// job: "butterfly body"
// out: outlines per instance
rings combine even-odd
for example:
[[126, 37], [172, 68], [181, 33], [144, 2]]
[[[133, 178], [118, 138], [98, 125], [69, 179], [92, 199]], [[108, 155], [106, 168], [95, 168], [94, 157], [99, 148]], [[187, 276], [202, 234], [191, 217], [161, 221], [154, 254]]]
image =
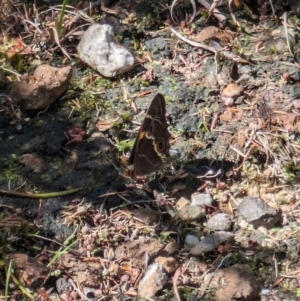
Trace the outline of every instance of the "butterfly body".
[[132, 168], [131, 177], [137, 179], [155, 171], [159, 170], [162, 166], [169, 153], [170, 146], [169, 143], [170, 135], [166, 121], [165, 115], [166, 113], [166, 106], [164, 96], [161, 94], [157, 94], [152, 101], [149, 107], [134, 144], [128, 163]]

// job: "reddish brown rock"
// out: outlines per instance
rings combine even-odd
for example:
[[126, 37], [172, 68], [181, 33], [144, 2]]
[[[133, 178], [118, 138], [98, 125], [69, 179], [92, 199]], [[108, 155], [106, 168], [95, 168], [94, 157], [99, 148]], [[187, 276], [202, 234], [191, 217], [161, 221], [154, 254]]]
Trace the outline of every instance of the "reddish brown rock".
[[25, 110], [32, 111], [43, 110], [54, 102], [66, 92], [68, 88], [72, 73], [72, 68], [68, 66], [60, 68], [56, 68], [46, 64], [45, 65], [38, 66], [33, 75], [23, 75], [19, 82], [15, 82], [10, 86], [9, 96], [14, 105], [20, 105]]
[[226, 106], [228, 106], [233, 105], [235, 100], [240, 96], [242, 92], [242, 88], [236, 84], [228, 84], [223, 90], [221, 95], [221, 99]]
[[29, 257], [27, 254], [15, 253], [16, 254], [9, 255], [7, 259], [11, 260], [13, 269], [16, 276], [21, 284], [30, 288], [36, 288], [41, 286], [45, 282], [47, 278], [49, 273], [49, 269], [45, 265], [34, 258]]
[[160, 257], [155, 258], [155, 263], [162, 265], [165, 271], [169, 274], [173, 272], [177, 269], [178, 265], [175, 259], [176, 258], [170, 257], [158, 256]]
[[258, 298], [260, 291], [260, 287], [251, 269], [248, 265], [237, 264], [229, 268], [222, 270], [218, 271], [213, 277], [213, 278], [209, 280], [209, 274], [207, 279], [211, 285], [217, 285], [220, 287], [216, 292], [216, 301], [234, 301], [239, 300], [250, 301], [255, 300]]
[[131, 260], [133, 265], [135, 265], [139, 267], [143, 267], [145, 264], [145, 256], [150, 259], [154, 257], [157, 253], [163, 249], [164, 246], [165, 245], [158, 240], [152, 239], [142, 239], [144, 238], [136, 240], [130, 241], [129, 241], [117, 247], [115, 251], [115, 255], [117, 259], [129, 259]]

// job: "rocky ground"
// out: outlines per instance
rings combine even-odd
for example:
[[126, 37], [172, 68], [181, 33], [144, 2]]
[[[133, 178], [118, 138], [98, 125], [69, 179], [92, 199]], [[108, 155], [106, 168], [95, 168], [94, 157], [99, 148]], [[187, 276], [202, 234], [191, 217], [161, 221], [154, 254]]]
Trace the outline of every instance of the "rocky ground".
[[[74, 1], [67, 6], [61, 29], [57, 24], [62, 6], [60, 2], [26, 2], [2, 0], [0, 10], [1, 42], [0, 148], [1, 252], [0, 289], [9, 300], [124, 300], [135, 299], [158, 300], [296, 300], [300, 299], [299, 280], [299, 168], [300, 146], [299, 7], [298, 1], [256, 1], [218, 6], [219, 13], [208, 8], [202, 0], [198, 2], [138, 1], [102, 2]], [[157, 91], [165, 95], [167, 116], [171, 138], [170, 159], [161, 170], [148, 176], [142, 190], [127, 175], [126, 161], [146, 110]], [[102, 76], [77, 58], [77, 46], [83, 33], [93, 22], [111, 25], [120, 44], [125, 46], [135, 58], [132, 68], [111, 78]]]

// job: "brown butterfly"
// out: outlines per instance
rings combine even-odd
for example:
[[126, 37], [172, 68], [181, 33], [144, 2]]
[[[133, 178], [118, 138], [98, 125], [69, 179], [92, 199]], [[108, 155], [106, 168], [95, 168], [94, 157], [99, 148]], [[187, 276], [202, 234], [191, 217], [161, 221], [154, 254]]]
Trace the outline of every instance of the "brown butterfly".
[[171, 136], [168, 130], [165, 116], [166, 112], [166, 106], [164, 96], [159, 93], [153, 99], [149, 107], [134, 144], [128, 163], [132, 178], [135, 179], [141, 178], [146, 175], [160, 169], [169, 153], [170, 146], [169, 144], [169, 140]]

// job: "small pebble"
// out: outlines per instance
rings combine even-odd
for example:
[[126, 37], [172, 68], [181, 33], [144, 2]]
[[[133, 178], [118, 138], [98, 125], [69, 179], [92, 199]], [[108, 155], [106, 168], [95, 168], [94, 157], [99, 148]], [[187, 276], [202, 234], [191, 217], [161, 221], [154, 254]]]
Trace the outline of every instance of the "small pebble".
[[151, 265], [150, 265], [146, 271], [143, 278], [141, 280], [138, 287], [138, 293], [141, 298], [148, 299], [148, 300], [153, 298], [159, 290], [160, 290], [166, 285], [168, 281], [168, 277], [166, 273], [165, 273], [162, 265], [155, 263]]
[[218, 247], [221, 244], [226, 242], [230, 240], [234, 237], [234, 234], [229, 232], [220, 231], [207, 236], [202, 240], [201, 240], [199, 244], [190, 249], [190, 254], [194, 256], [198, 256], [200, 255], [211, 251]]
[[184, 242], [187, 247], [193, 247], [199, 244], [200, 242], [200, 240], [198, 239], [199, 238], [193, 235], [189, 234], [187, 235], [186, 236]]
[[229, 217], [226, 213], [218, 213], [211, 217], [207, 222], [207, 227], [213, 230], [220, 231], [228, 231], [231, 227], [232, 223]]
[[160, 256], [156, 258], [155, 259], [155, 263], [160, 264], [162, 265], [167, 274], [169, 274], [173, 272], [177, 269], [177, 261], [172, 257], [168, 257]]
[[191, 196], [191, 205], [204, 207], [207, 206], [212, 206], [213, 201], [212, 197], [208, 194], [204, 193], [196, 193]]
[[180, 218], [180, 219], [188, 221], [195, 220], [205, 217], [206, 213], [204, 208], [197, 206], [190, 205], [183, 207], [179, 212], [178, 210], [178, 214]]

